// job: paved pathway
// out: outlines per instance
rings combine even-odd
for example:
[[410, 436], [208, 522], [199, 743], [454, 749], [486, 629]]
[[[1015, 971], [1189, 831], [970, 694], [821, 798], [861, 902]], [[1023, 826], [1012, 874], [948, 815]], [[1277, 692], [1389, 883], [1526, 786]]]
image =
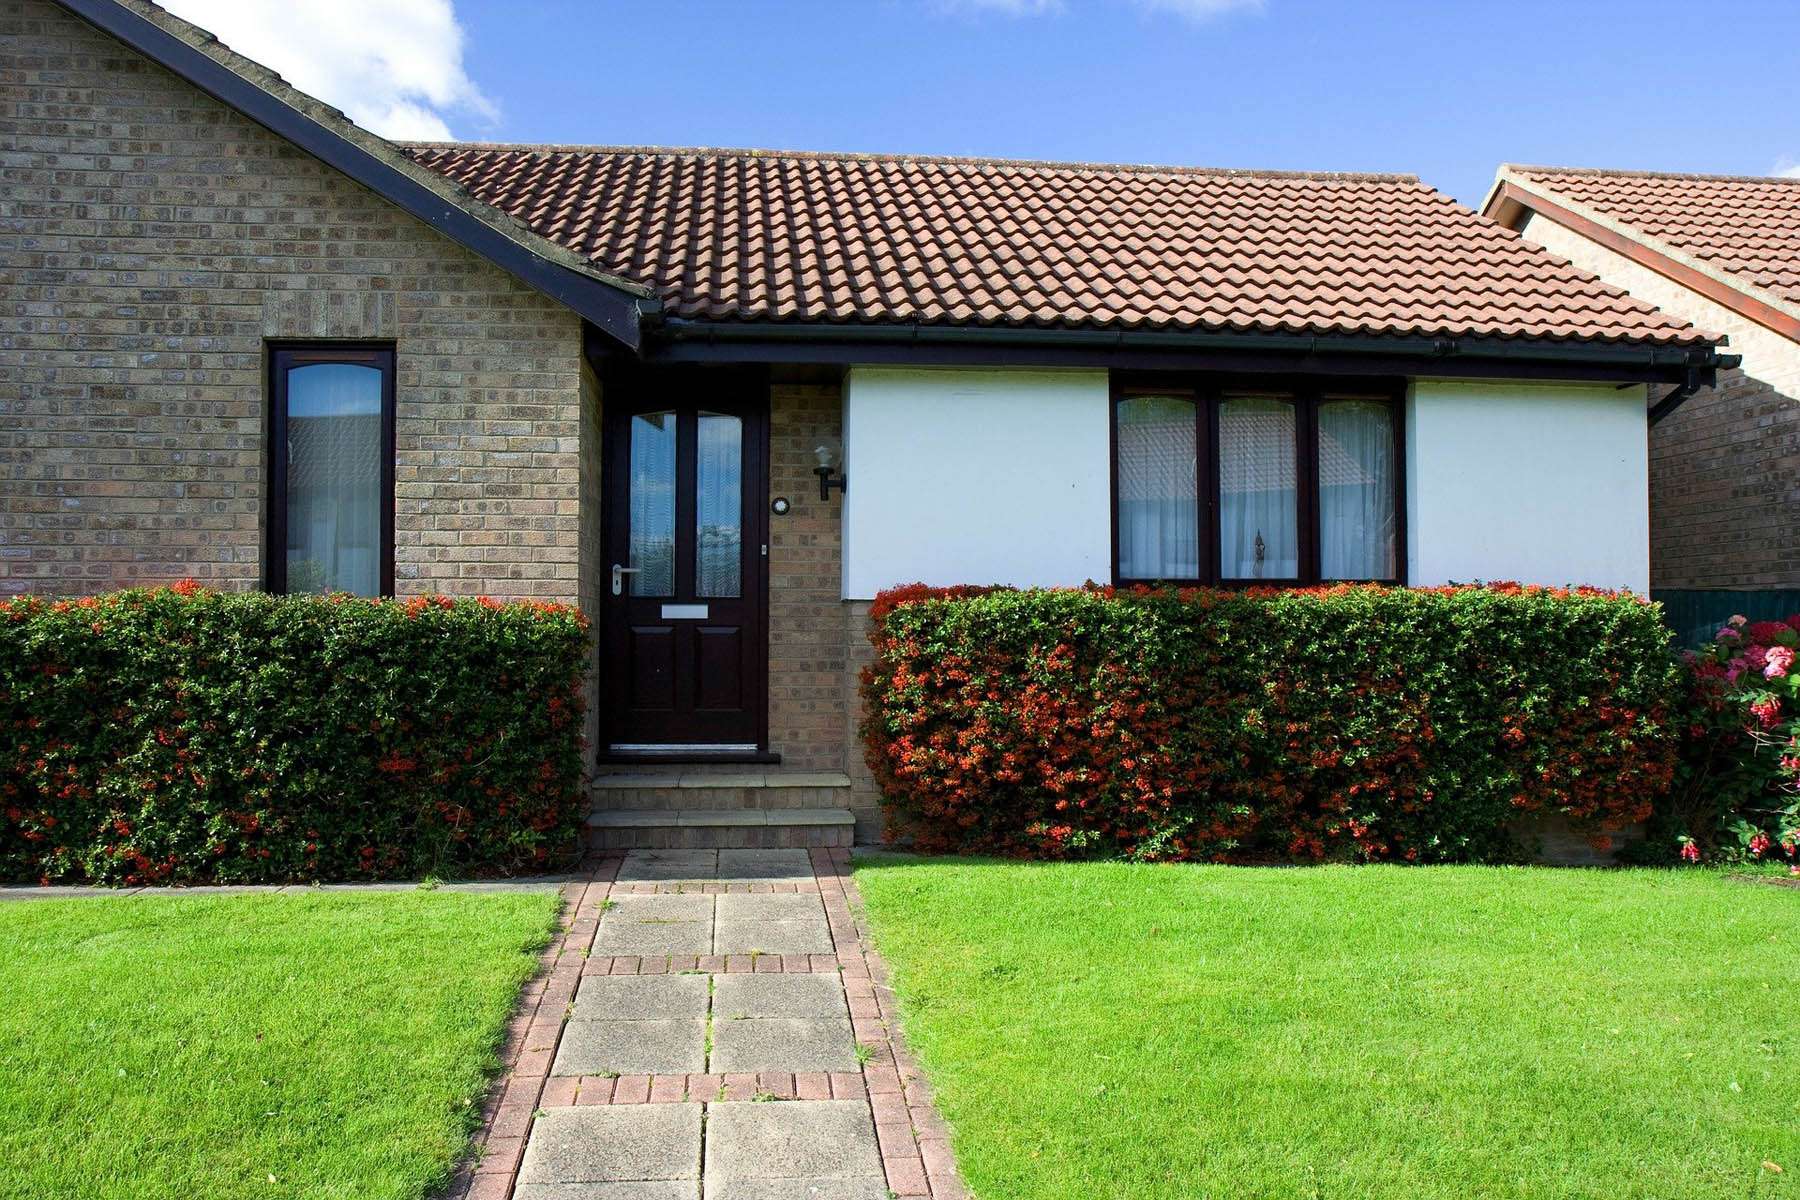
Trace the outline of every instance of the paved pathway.
[[452, 1183], [449, 1200], [883, 1200], [891, 1196], [953, 1198], [966, 1196], [922, 1077], [902, 1046], [883, 964], [869, 949], [846, 850], [671, 850], [618, 852], [596, 860], [590, 877], [569, 887], [561, 929], [509, 1028], [502, 1073], [484, 1106], [479, 1155]]

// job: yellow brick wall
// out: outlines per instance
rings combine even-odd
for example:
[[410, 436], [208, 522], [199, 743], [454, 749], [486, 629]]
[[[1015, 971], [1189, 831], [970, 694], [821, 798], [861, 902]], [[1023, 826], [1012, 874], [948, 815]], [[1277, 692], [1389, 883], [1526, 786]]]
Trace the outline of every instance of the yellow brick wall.
[[253, 588], [262, 580], [267, 342], [273, 339], [383, 339], [397, 345], [396, 588], [402, 594], [435, 591], [582, 600], [580, 560], [580, 319], [352, 182], [44, 0], [0, 0], [0, 172], [0, 572], [0, 591], [79, 592], [193, 576], [218, 587]]

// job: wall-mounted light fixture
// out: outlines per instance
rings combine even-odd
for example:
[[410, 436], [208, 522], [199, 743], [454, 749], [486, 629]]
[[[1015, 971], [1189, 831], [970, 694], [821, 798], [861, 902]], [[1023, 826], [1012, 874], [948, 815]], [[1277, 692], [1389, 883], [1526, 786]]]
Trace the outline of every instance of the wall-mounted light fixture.
[[831, 488], [835, 487], [841, 491], [847, 491], [847, 477], [843, 475], [834, 476], [836, 454], [833, 447], [827, 444], [822, 444], [814, 447], [818, 465], [813, 470], [819, 481], [819, 493], [821, 501], [829, 501]]

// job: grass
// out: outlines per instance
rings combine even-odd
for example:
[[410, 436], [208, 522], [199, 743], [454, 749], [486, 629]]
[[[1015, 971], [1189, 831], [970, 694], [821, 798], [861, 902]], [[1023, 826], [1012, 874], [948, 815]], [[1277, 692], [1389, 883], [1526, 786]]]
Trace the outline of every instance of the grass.
[[440, 1185], [465, 1147], [481, 1091], [517, 990], [532, 973], [558, 904], [553, 892], [469, 894], [440, 891], [37, 900], [0, 904], [0, 1197], [4, 1200], [209, 1200], [315, 1198], [415, 1200]]
[[934, 1085], [970, 1186], [988, 1200], [1065, 1198], [1350, 1197], [1800, 1197], [1800, 891], [1698, 871], [1578, 871], [1520, 868], [1320, 868], [1296, 870], [1108, 864], [1051, 865], [887, 858], [857, 864], [877, 944], [893, 966], [906, 1033]]

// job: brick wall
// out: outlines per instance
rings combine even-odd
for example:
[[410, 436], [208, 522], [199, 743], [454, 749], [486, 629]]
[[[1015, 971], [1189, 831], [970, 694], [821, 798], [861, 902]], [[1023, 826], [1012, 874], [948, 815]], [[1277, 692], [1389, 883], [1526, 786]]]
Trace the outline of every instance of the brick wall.
[[1651, 431], [1650, 455], [1653, 588], [1661, 589], [1719, 588], [1748, 590], [1800, 588], [1800, 402], [1764, 381], [1737, 370], [1721, 373], [1718, 387], [1699, 391]]
[[852, 783], [847, 804], [856, 815], [858, 842], [879, 842], [883, 820], [873, 779], [864, 763], [857, 729], [861, 716], [857, 677], [874, 652], [867, 639], [867, 602], [842, 601], [841, 517], [842, 493], [834, 490], [829, 501], [818, 501], [815, 447], [824, 442], [841, 447], [842, 417], [841, 382], [786, 382], [778, 378], [771, 386], [770, 497], [785, 496], [792, 506], [787, 516], [770, 515], [770, 746], [781, 754], [783, 770], [847, 771]]
[[784, 769], [842, 770], [846, 753], [842, 734], [846, 701], [842, 686], [845, 650], [839, 597], [841, 593], [840, 491], [824, 502], [818, 498], [814, 448], [826, 440], [836, 445], [841, 437], [841, 397], [838, 383], [799, 383], [776, 380], [770, 388], [770, 497], [785, 496], [792, 506], [786, 515], [770, 515], [769, 714], [771, 748], [781, 754]]
[[844, 736], [847, 749], [846, 770], [851, 782], [849, 805], [856, 817], [856, 842], [875, 843], [882, 840], [883, 824], [880, 793], [865, 760], [858, 728], [863, 713], [859, 692], [861, 670], [873, 662], [875, 649], [868, 639], [870, 601], [848, 601], [843, 604], [840, 616], [844, 626], [846, 661], [842, 686], [847, 697]]
[[581, 336], [578, 317], [141, 57], [42, 0], [0, 0], [0, 166], [7, 184], [0, 200], [0, 591], [77, 592], [192, 575], [219, 587], [254, 588], [262, 577], [266, 341], [273, 339], [385, 339], [397, 344], [396, 590], [584, 599], [580, 567]]

